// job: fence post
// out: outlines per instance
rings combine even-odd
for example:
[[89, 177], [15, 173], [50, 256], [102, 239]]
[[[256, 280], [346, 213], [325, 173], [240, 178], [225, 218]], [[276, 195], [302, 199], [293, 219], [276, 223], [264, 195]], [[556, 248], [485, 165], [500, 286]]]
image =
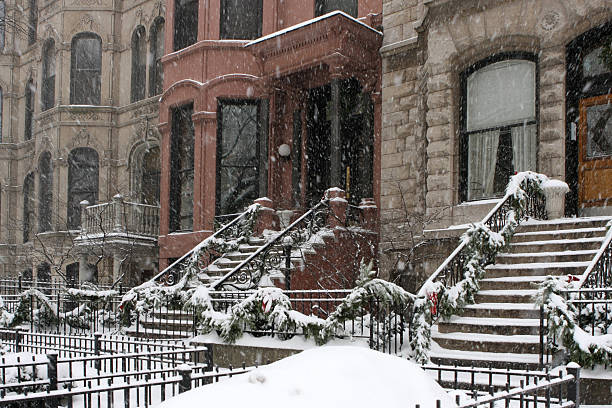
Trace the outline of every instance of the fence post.
[[573, 401], [575, 405], [575, 408], [579, 408], [580, 404], [580, 376], [581, 366], [574, 362], [571, 362], [566, 366], [568, 374], [574, 376], [574, 381], [570, 382], [568, 386], [568, 399]]
[[19, 329], [15, 329], [15, 352], [21, 352], [20, 337], [20, 331]]
[[[101, 333], [96, 332], [95, 334], [94, 332], [94, 354], [99, 357], [101, 348], [100, 345], [100, 341]], [[98, 359], [96, 360], [95, 361], [95, 368], [100, 371], [100, 365], [101, 367], [100, 360]]]
[[[58, 378], [57, 367], [58, 352], [51, 352], [46, 355], [48, 361], [47, 364], [47, 371], [49, 382], [49, 390], [52, 391], [57, 390], [57, 382]], [[57, 408], [58, 404], [57, 398], [45, 398], [45, 408]]]
[[191, 390], [191, 378], [192, 370], [191, 366], [186, 364], [182, 364], [177, 367], [178, 372], [181, 377], [179, 384], [179, 394]]

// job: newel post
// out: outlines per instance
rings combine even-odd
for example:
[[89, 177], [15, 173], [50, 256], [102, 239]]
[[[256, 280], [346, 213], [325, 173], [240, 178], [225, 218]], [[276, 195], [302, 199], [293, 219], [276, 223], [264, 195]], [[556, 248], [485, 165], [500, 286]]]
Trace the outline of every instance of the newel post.
[[325, 196], [329, 201], [330, 213], [327, 220], [327, 223], [330, 228], [341, 227], [346, 227], [346, 212], [348, 205], [346, 198], [346, 192], [338, 187], [326, 189]]
[[121, 194], [117, 194], [112, 198], [113, 202], [114, 214], [113, 213], [114, 219], [114, 231], [118, 232], [122, 231], [123, 227], [123, 198]]

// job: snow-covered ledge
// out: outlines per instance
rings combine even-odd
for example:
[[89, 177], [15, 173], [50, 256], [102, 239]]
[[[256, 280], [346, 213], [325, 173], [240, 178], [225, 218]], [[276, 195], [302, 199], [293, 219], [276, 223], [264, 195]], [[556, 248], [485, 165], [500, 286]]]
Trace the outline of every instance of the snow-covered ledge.
[[564, 216], [565, 202], [565, 196], [569, 191], [569, 187], [564, 181], [550, 179], [543, 182], [541, 186], [544, 192], [546, 199], [546, 207], [547, 215], [549, 220], [561, 218]]

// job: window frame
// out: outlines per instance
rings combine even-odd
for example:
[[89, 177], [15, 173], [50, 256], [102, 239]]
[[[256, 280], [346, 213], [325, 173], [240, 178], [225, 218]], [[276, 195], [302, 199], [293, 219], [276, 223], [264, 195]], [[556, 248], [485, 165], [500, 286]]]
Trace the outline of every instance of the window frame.
[[[99, 193], [99, 169], [100, 171], [99, 155], [97, 151], [90, 147], [79, 147], [71, 150], [68, 156], [68, 172], [67, 205], [67, 227], [72, 230], [80, 228], [82, 221], [82, 216], [81, 212], [80, 201], [75, 203], [75, 196], [79, 196], [81, 199], [83, 195], [89, 194], [93, 199], [89, 200], [89, 205], [94, 205], [98, 201]], [[72, 170], [77, 167], [72, 167], [79, 161], [74, 158], [79, 154], [90, 155], [83, 162], [90, 166], [79, 168], [95, 170], [95, 177], [91, 177], [94, 185], [87, 189], [76, 189], [75, 183], [77, 174]]]
[[38, 188], [38, 232], [46, 232], [52, 230], [52, 214], [53, 192], [53, 165], [50, 152], [46, 151], [40, 155], [38, 166], [39, 179]]
[[34, 110], [35, 106], [35, 97], [36, 89], [32, 78], [30, 78], [26, 84], [25, 93], [25, 113], [24, 118], [24, 141], [28, 141], [32, 139], [33, 135]]
[[[188, 47], [198, 42], [198, 10], [199, 4], [198, 0], [187, 0], [184, 4], [180, 5], [180, 0], [174, 0], [174, 17], [173, 44], [173, 51], [177, 51]], [[187, 34], [181, 34], [180, 29], [185, 27], [187, 22], [191, 23], [193, 25]]]
[[28, 243], [31, 239], [31, 235], [33, 231], [33, 225], [35, 217], [35, 200], [34, 196], [35, 192], [35, 180], [34, 173], [30, 172], [24, 178], [22, 195], [23, 199], [23, 221], [22, 225], [23, 243]]
[[[479, 201], [494, 198], [499, 198], [498, 193], [493, 197], [473, 199], [468, 199], [469, 137], [472, 134], [482, 133], [499, 129], [501, 137], [502, 132], [508, 132], [513, 128], [519, 126], [536, 124], [536, 168], [539, 168], [539, 158], [537, 152], [539, 148], [539, 125], [540, 121], [539, 104], [539, 91], [540, 87], [539, 78], [539, 61], [537, 55], [533, 53], [524, 51], [514, 51], [494, 54], [479, 61], [471, 65], [462, 71], [460, 75], [460, 103], [459, 168], [459, 202]], [[485, 67], [496, 63], [510, 60], [523, 60], [535, 63], [535, 81], [534, 85], [535, 103], [535, 119], [530, 121], [518, 124], [510, 124], [468, 131], [467, 128], [467, 89], [468, 79], [472, 74]]]
[[[102, 57], [103, 55], [101, 38], [96, 34], [92, 32], [82, 32], [77, 34], [72, 38], [71, 47], [70, 91], [70, 105], [101, 105], [101, 75]], [[79, 40], [89, 40], [91, 39], [97, 40], [99, 49], [99, 57], [100, 64], [97, 68], [95, 67], [80, 68], [76, 66], [77, 50]], [[87, 73], [97, 80], [95, 90], [93, 86], [89, 88], [90, 92], [82, 92], [81, 87], [86, 86], [76, 82], [82, 80], [76, 76], [79, 75]], [[80, 98], [84, 98], [82, 101]]]
[[328, 9], [327, 4], [329, 0], [315, 0], [314, 5], [314, 16], [317, 17], [321, 16], [334, 11], [341, 11], [350, 16], [354, 18], [357, 18], [359, 14], [359, 0], [344, 0], [347, 1], [352, 1], [354, 3], [350, 5], [355, 7], [355, 14], [352, 13], [339, 8], [336, 8], [332, 10], [324, 11], [324, 10]]
[[35, 44], [37, 39], [38, 15], [38, 9], [37, 0], [30, 0], [29, 3], [28, 29], [28, 46], [31, 46]]
[[[169, 233], [188, 231], [193, 231], [194, 227], [193, 222], [193, 215], [195, 207], [194, 203], [195, 197], [193, 189], [195, 185], [195, 125], [192, 118], [194, 110], [194, 102], [189, 102], [176, 107], [172, 108], [171, 113], [172, 122], [171, 126], [170, 147], [170, 158], [171, 166], [170, 171], [169, 200], [170, 204], [169, 219]], [[190, 180], [192, 185], [191, 198], [191, 214], [184, 214], [182, 211], [183, 207], [182, 198], [184, 194], [183, 189], [184, 183]], [[189, 151], [185, 151], [183, 143], [186, 135], [180, 134], [180, 125], [190, 126], [189, 144]], [[183, 219], [191, 217], [191, 228], [182, 228]], [[183, 162], [185, 158], [191, 161], [190, 166], [186, 167]], [[184, 116], [186, 123], [180, 123], [178, 119], [180, 115]], [[182, 155], [186, 152], [192, 157], [186, 157]]]

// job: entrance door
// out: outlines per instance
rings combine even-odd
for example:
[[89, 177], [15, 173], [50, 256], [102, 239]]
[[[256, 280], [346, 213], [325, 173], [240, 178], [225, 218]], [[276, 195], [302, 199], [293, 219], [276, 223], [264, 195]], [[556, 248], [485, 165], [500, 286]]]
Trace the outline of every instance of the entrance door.
[[[346, 191], [348, 200], [351, 204], [358, 205], [361, 199], [373, 196], [373, 108], [368, 94], [363, 93], [359, 82], [355, 79], [346, 79], [311, 90], [309, 94], [307, 122], [308, 137], [306, 147], [307, 181], [307, 206], [311, 207], [321, 199], [325, 190], [330, 187], [341, 187]], [[334, 102], [335, 91], [338, 96]], [[334, 91], [334, 85], [339, 88]]]
[[606, 206], [612, 198], [612, 94], [580, 99], [580, 115], [579, 122], [580, 126], [579, 143], [579, 203], [581, 207]]
[[219, 127], [217, 135], [217, 171], [216, 212], [217, 216], [240, 213], [257, 198], [265, 196], [267, 191], [267, 134], [265, 126], [267, 122], [267, 105], [265, 101], [253, 100], [230, 100], [219, 102]]

